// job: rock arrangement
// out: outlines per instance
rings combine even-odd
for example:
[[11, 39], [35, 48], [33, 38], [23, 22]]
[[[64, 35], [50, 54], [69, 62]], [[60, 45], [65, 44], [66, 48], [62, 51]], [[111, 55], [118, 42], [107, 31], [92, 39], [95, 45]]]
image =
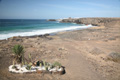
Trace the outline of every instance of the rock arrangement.
[[38, 61], [36, 62], [23, 65], [19, 64], [11, 65], [9, 67], [9, 71], [13, 73], [47, 73], [60, 74], [61, 75], [65, 73], [65, 70], [63, 66], [58, 62], [53, 63], [53, 64], [43, 61]]
[[13, 61], [13, 65], [10, 65], [9, 67], [9, 71], [15, 73], [30, 73], [34, 72], [41, 73], [53, 73], [64, 74], [65, 72], [65, 70], [63, 66], [58, 62], [56, 62], [52, 64], [45, 61], [40, 60], [42, 61], [36, 61], [32, 62], [31, 54], [30, 53], [28, 57], [29, 59], [30, 60], [25, 60], [24, 53], [24, 47], [21, 45], [18, 44], [16, 45], [12, 48], [13, 54], [13, 58], [14, 56]]

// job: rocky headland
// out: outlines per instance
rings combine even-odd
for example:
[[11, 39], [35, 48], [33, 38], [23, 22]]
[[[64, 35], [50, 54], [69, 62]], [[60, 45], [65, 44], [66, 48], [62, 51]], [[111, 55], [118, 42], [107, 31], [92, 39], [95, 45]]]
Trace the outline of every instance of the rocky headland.
[[70, 22], [80, 24], [91, 24], [97, 26], [103, 25], [103, 26], [112, 21], [119, 21], [120, 19], [120, 18], [70, 18], [66, 19], [61, 19], [60, 23], [61, 22]]
[[[120, 18], [78, 18], [76, 19], [71, 18], [67, 19], [58, 20], [61, 22], [69, 22], [81, 24], [91, 24], [96, 26], [98, 27], [94, 27], [86, 29], [73, 31], [61, 32], [57, 33], [54, 35], [48, 35], [50, 34], [22, 37], [20, 36], [16, 37], [12, 37], [6, 40], [0, 40], [0, 80], [39, 80], [89, 80], [120, 80]], [[12, 56], [12, 47], [16, 44], [20, 44], [24, 46], [25, 50], [25, 58], [28, 59], [28, 54], [31, 53], [32, 59], [32, 61], [39, 60], [43, 60], [51, 62], [58, 61], [64, 65], [65, 66], [66, 74], [62, 75], [44, 74], [33, 73], [29, 74], [15, 74], [8, 72], [8, 68], [10, 64], [11, 66], [13, 57]]]

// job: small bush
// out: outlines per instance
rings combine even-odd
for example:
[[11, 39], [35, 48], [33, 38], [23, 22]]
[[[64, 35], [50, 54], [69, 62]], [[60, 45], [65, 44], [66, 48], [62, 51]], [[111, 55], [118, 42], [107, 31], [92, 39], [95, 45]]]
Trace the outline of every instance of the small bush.
[[32, 64], [33, 63], [29, 63], [29, 65], [28, 63], [26, 69], [29, 70], [31, 70]]
[[24, 64], [24, 50], [23, 46], [22, 46], [18, 44], [19, 45], [15, 45], [12, 49], [14, 56], [15, 61], [18, 63], [18, 62]]
[[52, 65], [56, 67], [57, 66], [61, 67], [62, 65], [58, 62], [56, 62]]
[[111, 60], [115, 62], [120, 62], [120, 53], [113, 52], [111, 53], [107, 56], [108, 61], [109, 60]]
[[95, 48], [89, 52], [92, 53], [90, 54], [97, 55], [103, 54], [105, 53], [101, 50], [97, 48]]
[[18, 56], [21, 56], [23, 52], [23, 48], [24, 50], [23, 46], [19, 45], [15, 45], [12, 50], [13, 50], [13, 53]]

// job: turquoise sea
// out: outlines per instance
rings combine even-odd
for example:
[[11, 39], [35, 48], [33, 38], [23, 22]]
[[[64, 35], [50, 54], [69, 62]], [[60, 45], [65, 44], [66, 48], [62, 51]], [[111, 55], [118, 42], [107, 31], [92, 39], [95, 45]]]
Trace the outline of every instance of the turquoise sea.
[[72, 23], [61, 23], [57, 21], [48, 21], [45, 19], [38, 19], [40, 20], [36, 19], [38, 20], [28, 19], [0, 19], [0, 40], [10, 38], [8, 37], [19, 36], [27, 36], [40, 35], [49, 33], [53, 33], [63, 31], [71, 30], [82, 29], [90, 27], [92, 27], [91, 25], [85, 26], [87, 25]]

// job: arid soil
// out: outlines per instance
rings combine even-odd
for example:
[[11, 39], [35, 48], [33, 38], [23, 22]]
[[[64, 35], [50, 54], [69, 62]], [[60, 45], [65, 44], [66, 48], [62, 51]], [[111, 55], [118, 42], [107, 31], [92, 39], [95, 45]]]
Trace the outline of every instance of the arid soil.
[[[60, 32], [54, 35], [39, 36], [23, 37], [14, 37], [7, 40], [1, 40], [0, 43], [0, 80], [120, 80], [120, 21], [111, 21], [113, 22], [108, 22], [105, 26], [101, 26], [87, 29], [74, 31]], [[53, 63], [55, 61], [59, 61], [65, 68], [66, 72], [64, 75], [52, 74], [40, 74], [36, 73], [24, 74], [19, 74], [11, 73], [8, 71], [8, 67], [12, 64], [12, 47], [16, 44], [20, 44], [24, 46], [25, 54], [25, 58], [27, 59], [28, 58], [28, 54], [31, 53], [32, 57], [32, 61], [39, 60], [45, 60], [45, 61]], [[113, 54], [117, 54], [117, 56], [109, 56], [113, 53]]]

